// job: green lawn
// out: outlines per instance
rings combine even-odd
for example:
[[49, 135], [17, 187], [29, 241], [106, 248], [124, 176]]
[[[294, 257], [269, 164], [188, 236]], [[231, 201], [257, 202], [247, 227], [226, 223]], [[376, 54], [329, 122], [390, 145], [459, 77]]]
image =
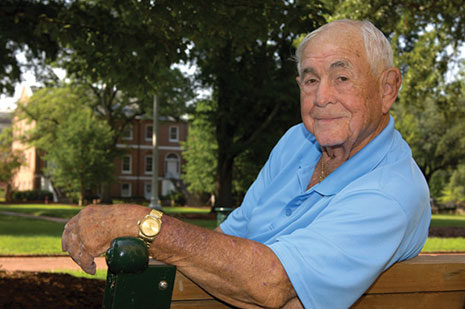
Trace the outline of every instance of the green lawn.
[[[50, 254], [65, 254], [61, 252], [61, 235], [64, 227], [64, 223], [58, 223], [41, 220], [10, 216], [0, 215], [0, 255], [11, 255], [15, 254], [20, 255], [41, 254], [45, 255]], [[29, 204], [27, 205], [0, 205], [0, 210], [19, 212], [38, 215], [44, 215], [62, 218], [69, 218], [76, 214], [81, 208], [80, 207], [65, 205], [53, 205]], [[426, 243], [423, 252], [447, 251], [465, 251], [465, 238], [429, 238]], [[433, 215], [431, 225], [434, 226], [452, 226], [465, 227], [465, 216], [441, 215]], [[167, 207], [163, 210], [169, 214], [192, 213], [208, 213], [210, 208], [172, 207]], [[216, 220], [196, 219], [182, 219], [185, 221], [193, 224], [211, 229], [216, 228]]]
[[61, 204], [14, 204], [10, 205], [0, 205], [0, 211], [16, 212], [41, 216], [47, 216], [59, 218], [70, 218], [78, 213], [82, 208], [82, 207]]
[[465, 251], [465, 238], [460, 237], [456, 238], [444, 238], [432, 237], [427, 239], [427, 240], [422, 251], [423, 253], [434, 252], [450, 252]]
[[465, 227], [465, 216], [455, 215], [437, 214], [433, 214], [432, 217], [431, 222], [431, 226], [440, 227], [450, 226], [451, 227]]
[[[42, 220], [19, 217], [14, 216], [0, 215], [0, 255], [45, 255], [66, 254], [61, 251], [61, 237], [64, 226], [64, 223], [58, 223]], [[0, 205], [0, 211], [6, 211], [63, 218], [70, 218], [79, 212], [82, 207], [64, 205], [22, 204], [15, 204], [11, 205]], [[174, 207], [168, 207], [163, 210], [169, 214], [181, 213], [208, 213], [210, 208]], [[216, 228], [216, 220], [190, 219], [182, 219], [185, 221], [193, 224], [211, 229]]]

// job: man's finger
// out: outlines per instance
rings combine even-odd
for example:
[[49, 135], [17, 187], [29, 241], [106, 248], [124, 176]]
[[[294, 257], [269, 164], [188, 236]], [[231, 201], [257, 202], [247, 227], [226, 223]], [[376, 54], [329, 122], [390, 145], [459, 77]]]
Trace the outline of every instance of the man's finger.
[[96, 264], [94, 260], [94, 256], [93, 256], [87, 251], [83, 245], [80, 245], [80, 265], [83, 270], [87, 273], [93, 275], [96, 273]]
[[63, 252], [68, 251], [67, 248], [69, 241], [70, 235], [71, 233], [75, 233], [75, 228], [76, 216], [72, 218], [71, 218], [65, 226], [64, 229], [62, 236], [61, 242], [62, 246], [62, 250]]

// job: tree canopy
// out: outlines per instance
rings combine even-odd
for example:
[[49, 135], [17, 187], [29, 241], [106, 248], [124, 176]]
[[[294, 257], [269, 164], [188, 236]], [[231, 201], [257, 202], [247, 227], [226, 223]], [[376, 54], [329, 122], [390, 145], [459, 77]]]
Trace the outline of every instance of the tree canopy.
[[[296, 71], [293, 59], [293, 47], [298, 38], [328, 21], [341, 18], [369, 19], [391, 39], [396, 62], [403, 74], [403, 87], [393, 112], [397, 127], [411, 143], [414, 155], [430, 181], [436, 171], [447, 171], [448, 176], [462, 161], [459, 115], [462, 115], [463, 77], [456, 74], [458, 69], [451, 70], [459, 58], [459, 48], [465, 41], [465, 8], [459, 0], [419, 1], [413, 0], [275, 1], [267, 0], [258, 2], [222, 0], [209, 3], [200, 0], [182, 1], [49, 0], [46, 4], [32, 0], [5, 0], [0, 5], [1, 26], [0, 81], [3, 90], [10, 89], [13, 82], [19, 78], [20, 67], [14, 55], [21, 50], [36, 60], [30, 63], [54, 65], [65, 68], [72, 82], [88, 85], [98, 99], [92, 109], [108, 122], [114, 132], [122, 132], [124, 125], [136, 115], [150, 111], [153, 93], [160, 94], [162, 112], [178, 115], [186, 111], [185, 102], [193, 102], [192, 83], [178, 72], [171, 70], [174, 62], [189, 61], [198, 67], [196, 81], [212, 90], [214, 109], [193, 113], [204, 122], [192, 125], [208, 127], [206, 132], [214, 134], [215, 146], [208, 149], [215, 158], [215, 190], [218, 205], [232, 206], [240, 203], [240, 197], [234, 198], [233, 193], [247, 186], [266, 158], [272, 146], [287, 128], [299, 121], [298, 87], [295, 82]], [[199, 169], [192, 169], [195, 176]]]
[[16, 112], [19, 118], [35, 124], [30, 130], [25, 131], [21, 137], [26, 143], [34, 146], [43, 154], [42, 159], [47, 160], [46, 176], [50, 177], [56, 187], [67, 195], [77, 193], [81, 203], [87, 190], [92, 189], [101, 184], [109, 181], [113, 176], [113, 162], [110, 154], [113, 135], [110, 128], [105, 121], [96, 117], [88, 102], [93, 99], [84, 88], [72, 87], [61, 87], [59, 88], [44, 88], [35, 93], [28, 102], [21, 102]]

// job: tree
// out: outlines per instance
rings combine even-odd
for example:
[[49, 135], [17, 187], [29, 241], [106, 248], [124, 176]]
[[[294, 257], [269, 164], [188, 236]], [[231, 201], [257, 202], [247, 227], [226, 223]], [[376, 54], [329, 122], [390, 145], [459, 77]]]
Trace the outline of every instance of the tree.
[[[266, 140], [264, 149], [269, 151], [271, 145], [290, 125], [299, 122], [298, 88], [295, 81], [296, 72], [295, 63], [291, 61], [293, 40], [305, 32], [311, 31], [324, 22], [322, 15], [326, 11], [318, 1], [308, 5], [301, 1], [263, 1], [259, 3], [246, 1], [215, 1], [207, 5], [203, 2], [197, 1], [190, 4], [195, 14], [189, 18], [197, 27], [190, 36], [194, 44], [190, 54], [202, 71], [198, 76], [204, 85], [211, 86], [213, 90], [213, 98], [217, 103], [217, 109], [211, 113], [210, 121], [215, 129], [215, 137], [218, 147], [216, 160], [217, 164], [215, 184], [216, 202], [218, 206], [231, 207], [236, 204], [233, 197], [233, 183], [236, 160], [240, 155], [255, 145], [257, 141]], [[259, 156], [260, 160], [265, 156]]]
[[396, 124], [402, 132], [403, 136], [412, 148], [412, 152], [415, 159], [430, 185], [433, 196], [438, 196], [442, 190], [441, 188], [433, 187], [431, 181], [435, 173], [442, 171], [449, 171], [456, 168], [463, 160], [465, 156], [465, 138], [463, 134], [465, 127], [463, 120], [465, 116], [465, 107], [463, 100], [448, 102], [451, 105], [455, 105], [454, 114], [451, 114], [452, 106], [446, 109], [441, 109], [436, 100], [427, 98], [421, 107], [414, 105], [399, 105], [396, 110]]
[[394, 51], [395, 64], [400, 68], [403, 75], [403, 83], [398, 100], [392, 111], [396, 121], [396, 126], [409, 143], [412, 149], [413, 155], [429, 183], [432, 196], [439, 197], [453, 170], [463, 163], [465, 148], [462, 132], [465, 128], [462, 123], [464, 114], [463, 102], [464, 86], [464, 77], [458, 73], [457, 65], [460, 61], [459, 47], [465, 42], [465, 9], [461, 2], [456, 0], [424, 1], [420, 2], [411, 0], [403, 1], [387, 1], [374, 0], [361, 2], [356, 0], [327, 2], [333, 14], [330, 19], [346, 18], [369, 19], [389, 37]]
[[82, 108], [82, 110], [73, 112], [68, 115], [67, 119], [63, 119], [57, 128], [55, 143], [47, 147], [44, 158], [50, 163], [46, 169], [56, 185], [62, 188], [67, 192], [78, 194], [79, 205], [82, 205], [86, 192], [96, 188], [100, 184], [113, 178], [114, 167], [109, 154], [112, 141], [112, 137], [111, 128], [104, 122], [98, 119], [89, 108]]
[[11, 190], [11, 181], [13, 176], [21, 166], [24, 162], [24, 155], [18, 150], [12, 150], [11, 146], [13, 141], [12, 128], [3, 129], [0, 134], [0, 182], [6, 183], [5, 199], [7, 202], [10, 200]]
[[208, 118], [216, 109], [216, 105], [215, 101], [209, 100], [203, 100], [196, 103], [196, 110], [192, 120], [189, 125], [189, 134], [186, 142], [183, 146], [187, 149], [183, 153], [183, 157], [186, 161], [182, 176], [183, 180], [188, 184], [189, 191], [195, 193], [200, 194], [204, 193], [213, 194], [215, 189], [216, 155], [218, 146], [215, 137], [215, 130]]
[[113, 159], [110, 155], [110, 148], [113, 136], [111, 129], [105, 122], [95, 116], [88, 102], [93, 99], [84, 88], [74, 87], [61, 87], [59, 88], [44, 88], [35, 93], [28, 102], [20, 103], [17, 110], [17, 114], [20, 119], [26, 119], [34, 124], [33, 128], [25, 132], [22, 137], [23, 141], [36, 147], [40, 152], [45, 154], [43, 158], [49, 163], [47, 170], [55, 184], [70, 192], [78, 192], [81, 203], [86, 190], [111, 178], [113, 174]]
[[5, 0], [0, 2], [0, 92], [5, 92], [12, 93], [16, 82], [20, 81], [23, 66], [16, 57], [19, 53], [23, 53], [26, 57], [29, 64], [34, 62], [35, 59], [53, 59], [57, 56], [59, 49], [58, 43], [50, 33], [46, 31], [42, 31], [41, 26], [48, 18], [54, 18], [63, 6], [63, 2], [49, 1], [46, 4], [39, 1], [23, 0]]

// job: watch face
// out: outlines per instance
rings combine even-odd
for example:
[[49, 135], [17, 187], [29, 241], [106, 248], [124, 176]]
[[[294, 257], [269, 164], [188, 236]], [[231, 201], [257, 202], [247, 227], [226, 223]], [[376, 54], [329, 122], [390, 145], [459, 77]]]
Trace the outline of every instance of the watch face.
[[152, 237], [156, 236], [159, 232], [161, 227], [161, 220], [152, 218], [146, 218], [141, 222], [140, 226], [140, 230], [144, 235], [148, 237]]

